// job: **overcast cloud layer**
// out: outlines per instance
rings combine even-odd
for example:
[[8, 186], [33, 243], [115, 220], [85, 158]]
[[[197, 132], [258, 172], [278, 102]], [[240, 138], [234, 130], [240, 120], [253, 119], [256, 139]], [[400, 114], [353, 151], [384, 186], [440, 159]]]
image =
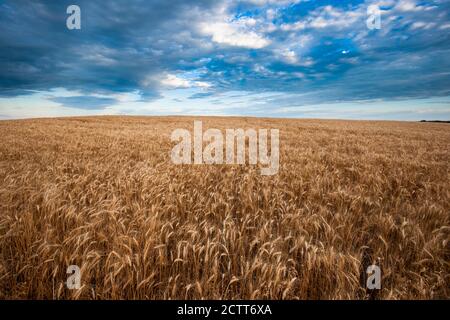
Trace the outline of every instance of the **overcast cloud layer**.
[[[148, 1], [138, 0], [80, 1], [12, 1], [0, 1], [0, 118], [96, 114], [199, 114], [382, 119], [450, 119], [450, 1], [387, 0], [379, 1], [296, 1], [278, 0], [216, 1]], [[81, 30], [68, 30], [66, 26], [66, 7], [76, 3], [81, 9]], [[382, 12], [380, 30], [369, 30], [366, 25], [368, 5], [377, 4]]]

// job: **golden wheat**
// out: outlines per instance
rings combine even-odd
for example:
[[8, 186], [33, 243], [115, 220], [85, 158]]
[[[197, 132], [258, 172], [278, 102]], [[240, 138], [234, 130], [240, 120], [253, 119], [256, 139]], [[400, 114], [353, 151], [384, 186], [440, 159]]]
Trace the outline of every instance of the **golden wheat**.
[[[170, 132], [178, 127], [192, 130], [194, 117], [89, 117], [11, 121], [0, 121], [0, 298], [79, 299], [367, 299], [375, 296], [364, 288], [364, 269], [374, 262], [382, 269], [382, 288], [375, 298], [388, 299], [412, 299], [450, 298], [450, 165], [450, 126], [446, 124], [240, 118], [201, 118], [205, 128], [280, 128], [280, 170], [276, 176], [261, 176], [254, 165], [173, 165], [170, 160]], [[81, 267], [82, 285], [81, 290], [68, 290], [65, 285], [67, 267], [73, 264]]]

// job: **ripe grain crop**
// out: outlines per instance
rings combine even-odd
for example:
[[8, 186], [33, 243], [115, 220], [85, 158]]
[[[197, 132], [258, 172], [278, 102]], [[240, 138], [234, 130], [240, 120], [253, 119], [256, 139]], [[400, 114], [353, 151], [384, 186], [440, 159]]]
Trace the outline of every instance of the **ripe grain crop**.
[[[8, 121], [0, 121], [0, 299], [371, 299], [450, 299], [450, 128], [449, 124], [364, 121], [302, 120], [243, 118], [139, 117], [83, 117]], [[202, 119], [204, 128], [280, 128], [280, 169], [276, 176], [261, 176], [255, 165], [173, 165], [170, 160], [172, 130], [183, 127], [192, 130], [193, 121]], [[378, 264], [382, 272], [382, 290], [367, 292], [364, 282], [366, 266]], [[65, 285], [68, 265], [80, 265], [82, 286], [80, 290], [69, 290]]]

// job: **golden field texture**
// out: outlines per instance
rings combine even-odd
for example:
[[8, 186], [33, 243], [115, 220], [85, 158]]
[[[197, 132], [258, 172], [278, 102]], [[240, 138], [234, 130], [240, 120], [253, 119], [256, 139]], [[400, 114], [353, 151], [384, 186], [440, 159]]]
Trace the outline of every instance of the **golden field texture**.
[[[0, 299], [7, 299], [284, 299], [450, 299], [450, 124], [425, 123], [239, 118], [145, 117], [88, 117], [7, 121], [0, 121]], [[169, 140], [172, 130], [185, 127], [192, 132], [194, 120], [203, 120], [203, 128], [274, 128], [280, 130], [280, 169], [276, 176], [261, 176], [256, 165], [173, 165], [169, 153], [176, 143]], [[372, 263], [380, 265], [382, 273], [382, 290], [365, 291], [365, 270]], [[67, 267], [73, 264], [80, 266], [82, 287], [78, 290], [66, 289]]]

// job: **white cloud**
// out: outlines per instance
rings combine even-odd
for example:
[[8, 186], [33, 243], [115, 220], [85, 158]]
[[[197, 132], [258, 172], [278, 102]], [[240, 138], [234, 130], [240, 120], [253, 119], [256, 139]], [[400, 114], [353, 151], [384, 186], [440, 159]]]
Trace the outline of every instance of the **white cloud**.
[[280, 28], [284, 31], [296, 31], [305, 29], [307, 27], [307, 23], [303, 21], [297, 21], [297, 22], [290, 24], [282, 24]]
[[140, 101], [142, 98], [141, 94], [137, 91], [132, 91], [134, 92], [127, 92], [110, 95], [112, 97], [120, 103], [124, 103], [135, 102]]
[[425, 8], [421, 6], [417, 6], [416, 2], [413, 0], [400, 0], [397, 4], [395, 8], [399, 11], [406, 12], [420, 11], [424, 9]]
[[176, 75], [168, 74], [161, 80], [161, 84], [168, 87], [177, 88], [188, 88], [191, 86], [189, 81], [178, 77]]
[[249, 29], [252, 25], [253, 21], [249, 21], [246, 19], [241, 19], [237, 21], [211, 23], [213, 24], [205, 23], [201, 24], [201, 29], [202, 33], [212, 36], [212, 41], [217, 43], [240, 47], [259, 49], [271, 44], [269, 40]]
[[247, 0], [248, 3], [254, 4], [260, 6], [273, 5], [271, 4], [277, 5], [284, 6], [301, 2], [303, 0]]
[[325, 6], [321, 11], [317, 12], [315, 17], [310, 21], [310, 26], [313, 28], [321, 28], [334, 27], [341, 28], [348, 27], [352, 25], [360, 19], [363, 15], [361, 11], [345, 11], [335, 8], [331, 6]]
[[360, 6], [356, 11], [345, 11], [334, 7], [330, 5], [321, 7], [312, 12], [309, 16], [304, 19], [304, 20], [289, 24], [283, 24], [280, 26], [281, 30], [286, 31], [296, 31], [303, 30], [307, 28], [318, 29], [322, 29], [331, 27], [336, 28], [347, 28], [351, 26], [357, 22], [364, 17], [365, 17], [365, 13]]
[[277, 15], [277, 11], [271, 8], [267, 10], [266, 11], [266, 18], [269, 20], [273, 20]]
[[394, 5], [395, 3], [395, 1], [393, 0], [380, 0], [382, 1], [377, 1], [371, 4], [379, 7], [390, 7]]
[[418, 29], [427, 29], [425, 30], [432, 28], [437, 24], [433, 23], [428, 23], [420, 21], [416, 22], [415, 22], [411, 25], [411, 29], [413, 30]]
[[286, 62], [291, 64], [295, 64], [298, 63], [298, 58], [296, 54], [293, 50], [285, 49], [282, 50], [278, 52], [278, 53], [282, 60]]
[[314, 64], [314, 60], [309, 57], [303, 58], [299, 57], [297, 53], [293, 50], [288, 48], [284, 49], [278, 49], [274, 50], [274, 54], [276, 58], [288, 64], [292, 64], [292, 65], [308, 67], [313, 65]]
[[203, 89], [211, 87], [209, 83], [201, 81], [195, 81], [183, 78], [173, 74], [166, 74], [166, 75], [162, 77], [160, 82], [164, 87], [181, 89], [182, 88], [193, 88], [191, 87], [203, 88]]
[[212, 85], [206, 82], [200, 81], [195, 81], [191, 83], [193, 84], [193, 86], [201, 88], [210, 88], [211, 86]]

